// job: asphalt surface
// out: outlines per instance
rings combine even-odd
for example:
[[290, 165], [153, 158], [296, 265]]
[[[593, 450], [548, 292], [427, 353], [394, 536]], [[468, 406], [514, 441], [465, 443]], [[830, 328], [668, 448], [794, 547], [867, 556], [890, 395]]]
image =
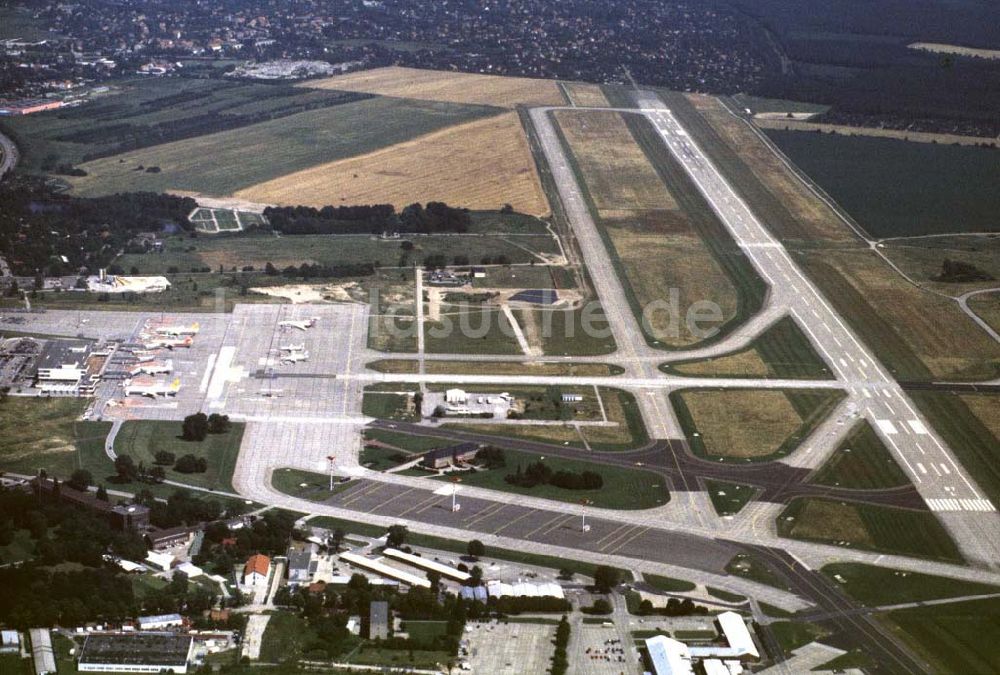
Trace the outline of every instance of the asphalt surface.
[[637, 467], [663, 475], [669, 480], [672, 492], [704, 492], [704, 480], [716, 480], [753, 486], [759, 489], [756, 500], [787, 504], [793, 497], [808, 496], [823, 497], [838, 500], [923, 510], [928, 509], [914, 486], [908, 485], [893, 489], [861, 490], [810, 484], [811, 470], [790, 466], [779, 461], [747, 463], [722, 463], [698, 458], [692, 454], [685, 440], [656, 440], [643, 448], [631, 451], [583, 453], [579, 448], [458, 430], [446, 426], [436, 427], [378, 420], [369, 424], [370, 428], [398, 431], [417, 436], [440, 438], [444, 441], [483, 443], [503, 448], [629, 468]]

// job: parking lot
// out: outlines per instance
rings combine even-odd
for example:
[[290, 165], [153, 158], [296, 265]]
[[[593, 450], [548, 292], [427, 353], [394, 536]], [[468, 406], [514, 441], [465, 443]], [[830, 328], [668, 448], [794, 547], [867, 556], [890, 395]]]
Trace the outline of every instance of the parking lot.
[[463, 638], [467, 643], [468, 656], [464, 657], [471, 668], [471, 672], [480, 675], [521, 675], [525, 673], [543, 673], [547, 671], [554, 649], [552, 642], [555, 635], [555, 625], [541, 624], [511, 623], [506, 624], [493, 622], [487, 623], [468, 622]]

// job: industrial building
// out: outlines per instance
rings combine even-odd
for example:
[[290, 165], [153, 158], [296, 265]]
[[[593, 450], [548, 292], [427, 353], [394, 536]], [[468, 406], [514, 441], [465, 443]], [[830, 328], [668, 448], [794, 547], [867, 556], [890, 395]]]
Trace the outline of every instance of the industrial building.
[[139, 630], [161, 630], [165, 628], [178, 627], [183, 625], [183, 619], [181, 615], [176, 613], [162, 615], [142, 616], [138, 617], [137, 622]]
[[425, 588], [430, 588], [430, 583], [428, 579], [397, 569], [386, 564], [380, 559], [372, 559], [353, 553], [342, 553], [339, 558], [351, 565], [393, 580], [404, 583], [410, 586], [415, 586]]
[[186, 544], [191, 540], [192, 534], [192, 528], [185, 526], [176, 526], [178, 527], [160, 529], [149, 532], [145, 535], [146, 543], [153, 549], [157, 551], [178, 545]]
[[79, 672], [153, 673], [170, 672], [179, 675], [187, 674], [194, 647], [194, 640], [192, 636], [169, 633], [141, 632], [143, 633], [98, 634], [89, 635], [84, 644], [78, 664]]
[[423, 557], [411, 554], [392, 548], [387, 548], [382, 552], [387, 557], [392, 558], [427, 571], [435, 571], [443, 577], [462, 583], [470, 579], [470, 575], [467, 573], [454, 568]]
[[728, 646], [689, 646], [679, 641], [660, 635], [645, 640], [654, 675], [694, 675], [694, 664], [699, 664], [706, 673], [715, 674], [737, 675], [744, 670], [744, 663], [758, 660], [761, 656], [742, 616], [735, 612], [723, 612], [716, 617], [718, 627]]
[[450, 446], [430, 450], [423, 455], [421, 462], [424, 467], [435, 469], [441, 469], [456, 463], [467, 462], [472, 460], [480, 449], [480, 445], [476, 443], [466, 442]]
[[0, 99], [0, 116], [21, 116], [61, 108], [64, 104], [62, 100], [42, 99]]
[[46, 340], [37, 361], [35, 377], [38, 389], [44, 394], [56, 396], [72, 396], [93, 394], [100, 376], [100, 366], [96, 373], [88, 364], [92, 346], [90, 342], [78, 340], [60, 340]]
[[57, 667], [49, 629], [45, 628], [34, 628], [29, 630], [33, 663], [36, 675], [44, 675], [57, 673]]
[[311, 582], [317, 566], [313, 559], [317, 546], [310, 542], [293, 542], [286, 552], [287, 561], [288, 583], [292, 586], [307, 585]]
[[14, 630], [4, 630], [0, 632], [0, 653], [18, 653], [20, 650], [20, 635], [18, 631]]
[[489, 596], [494, 598], [507, 597], [546, 597], [565, 598], [562, 587], [558, 584], [553, 582], [547, 583], [533, 583], [518, 581], [513, 584], [494, 580], [486, 583], [486, 589]]
[[118, 505], [98, 499], [91, 493], [74, 489], [63, 483], [58, 484], [58, 492], [55, 488], [56, 484], [55, 479], [45, 478], [36, 478], [31, 481], [31, 489], [36, 494], [42, 494], [54, 497], [61, 501], [85, 508], [105, 517], [116, 530], [122, 531], [141, 532], [149, 527], [149, 508], [138, 504]]

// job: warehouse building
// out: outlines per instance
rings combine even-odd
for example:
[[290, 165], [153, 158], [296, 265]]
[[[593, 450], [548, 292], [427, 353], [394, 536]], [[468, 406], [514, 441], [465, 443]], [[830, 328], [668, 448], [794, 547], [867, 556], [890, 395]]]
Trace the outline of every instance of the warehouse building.
[[456, 463], [467, 462], [473, 460], [480, 447], [477, 443], [467, 442], [449, 446], [430, 450], [424, 454], [421, 463], [424, 467], [435, 469], [441, 469]]
[[138, 628], [143, 631], [152, 630], [161, 630], [165, 628], [178, 627], [182, 626], [184, 622], [181, 614], [170, 614], [146, 616], [140, 616], [137, 620]]
[[728, 645], [689, 646], [679, 641], [660, 635], [645, 640], [650, 659], [655, 675], [694, 675], [694, 664], [699, 664], [702, 670], [712, 673], [720, 673], [725, 672], [731, 675], [743, 672], [743, 664], [750, 661], [757, 661], [760, 657], [759, 651], [742, 616], [735, 612], [723, 612], [716, 617], [719, 630]]
[[414, 555], [392, 548], [386, 548], [383, 552], [385, 556], [400, 561], [427, 571], [434, 571], [438, 573], [443, 577], [462, 583], [466, 581], [470, 578], [469, 574], [454, 568], [423, 557]]
[[430, 588], [430, 583], [428, 579], [395, 568], [384, 563], [381, 558], [373, 559], [349, 552], [340, 554], [340, 559], [353, 566], [408, 585], [426, 588]]
[[167, 633], [143, 633], [97, 634], [89, 635], [84, 644], [78, 664], [78, 672], [145, 673], [162, 673], [166, 672], [182, 675], [187, 674], [194, 648], [194, 640], [192, 636]]

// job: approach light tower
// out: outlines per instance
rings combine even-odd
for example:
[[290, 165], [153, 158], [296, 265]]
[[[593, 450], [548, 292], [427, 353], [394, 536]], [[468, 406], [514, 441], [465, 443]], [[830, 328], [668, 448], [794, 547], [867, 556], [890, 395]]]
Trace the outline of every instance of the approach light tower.
[[[581, 514], [581, 532], [586, 533], [590, 531], [590, 526], [586, 522], [586, 511], [584, 510]], [[591, 500], [585, 498], [580, 500], [581, 505], [585, 507], [593, 503]]]
[[461, 482], [461, 478], [456, 476], [451, 478], [452, 482], [452, 502], [451, 511], [456, 512], [460, 510], [461, 506], [457, 501], [458, 483]]
[[329, 491], [333, 492], [334, 486], [334, 480], [335, 458], [335, 454], [327, 455], [328, 468], [329, 472]]

